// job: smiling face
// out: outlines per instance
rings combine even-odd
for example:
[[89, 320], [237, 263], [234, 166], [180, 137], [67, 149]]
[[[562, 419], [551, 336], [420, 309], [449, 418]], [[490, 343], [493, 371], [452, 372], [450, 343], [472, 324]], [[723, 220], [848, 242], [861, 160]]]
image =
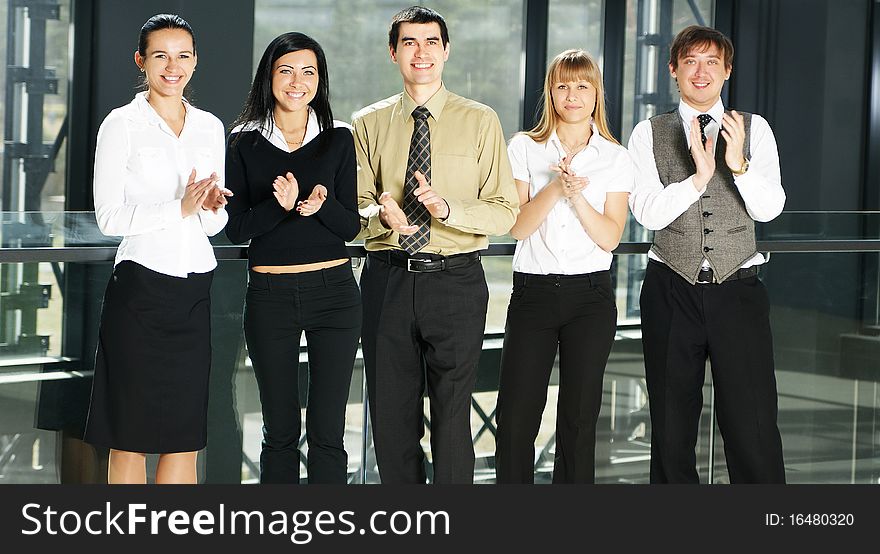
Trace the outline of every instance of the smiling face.
[[678, 58], [676, 67], [670, 64], [669, 69], [672, 76], [677, 80], [681, 98], [687, 104], [700, 111], [708, 111], [719, 99], [724, 82], [729, 78], [732, 67], [726, 67], [721, 51], [713, 43], [702, 47], [697, 46]]
[[437, 22], [423, 24], [411, 23], [404, 23], [400, 24], [397, 46], [390, 49], [391, 60], [398, 65], [405, 85], [408, 89], [414, 87], [440, 87], [444, 64], [449, 55], [449, 43], [444, 47], [441, 38], [441, 30]]
[[300, 50], [290, 52], [278, 58], [273, 65], [272, 72], [272, 90], [276, 104], [275, 109], [287, 112], [294, 112], [304, 109], [314, 99], [317, 92], [319, 83], [317, 58], [313, 50]]
[[182, 29], [162, 29], [150, 33], [147, 40], [146, 54], [142, 56], [138, 51], [134, 54], [136, 64], [144, 70], [150, 93], [168, 97], [181, 97], [185, 87], [191, 78], [197, 63], [192, 37], [188, 32]]
[[592, 117], [596, 104], [597, 89], [584, 78], [576, 81], [562, 82], [556, 82], [552, 84], [551, 94], [554, 110], [561, 120], [567, 123], [574, 124], [587, 121]]

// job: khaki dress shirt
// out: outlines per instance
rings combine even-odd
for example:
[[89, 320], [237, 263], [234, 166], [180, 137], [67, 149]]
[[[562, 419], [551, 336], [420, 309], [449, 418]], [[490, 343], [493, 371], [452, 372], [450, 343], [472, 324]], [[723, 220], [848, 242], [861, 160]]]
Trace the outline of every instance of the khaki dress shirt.
[[[431, 144], [431, 186], [449, 204], [449, 216], [443, 221], [432, 217], [430, 243], [421, 251], [435, 254], [450, 255], [485, 249], [488, 245], [487, 235], [503, 235], [509, 232], [518, 214], [518, 199], [499, 119], [491, 108], [449, 92], [444, 86], [424, 104], [431, 114], [428, 119]], [[358, 169], [358, 204], [362, 222], [360, 237], [365, 239], [365, 246], [368, 251], [399, 249], [398, 234], [383, 226], [379, 218], [378, 197], [388, 191], [399, 205], [403, 206], [403, 190], [413, 124], [412, 111], [418, 106], [407, 93], [403, 92], [362, 109], [353, 116], [353, 123]]]

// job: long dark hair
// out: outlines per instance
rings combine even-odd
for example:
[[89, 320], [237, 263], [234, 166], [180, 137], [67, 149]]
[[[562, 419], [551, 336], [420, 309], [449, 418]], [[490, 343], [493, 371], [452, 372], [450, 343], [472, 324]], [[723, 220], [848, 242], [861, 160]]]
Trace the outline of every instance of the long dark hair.
[[[138, 38], [138, 52], [142, 58], [146, 58], [149, 35], [156, 31], [180, 29], [188, 33], [192, 39], [193, 47], [193, 54], [196, 54], [196, 41], [193, 30], [190, 24], [179, 15], [163, 13], [152, 16], [145, 22], [140, 31]], [[139, 88], [146, 90], [149, 86], [145, 75], [139, 84]], [[191, 89], [188, 83], [184, 91], [187, 96]]]
[[317, 58], [318, 84], [315, 96], [309, 104], [316, 114], [321, 131], [333, 128], [333, 118], [330, 103], [328, 71], [324, 52], [318, 42], [303, 33], [289, 32], [276, 37], [267, 47], [259, 62], [253, 82], [244, 106], [240, 114], [232, 125], [232, 129], [238, 125], [254, 122], [264, 125], [271, 125], [273, 111], [276, 103], [272, 90], [272, 71], [274, 63], [281, 57], [291, 52], [303, 50], [311, 50]]

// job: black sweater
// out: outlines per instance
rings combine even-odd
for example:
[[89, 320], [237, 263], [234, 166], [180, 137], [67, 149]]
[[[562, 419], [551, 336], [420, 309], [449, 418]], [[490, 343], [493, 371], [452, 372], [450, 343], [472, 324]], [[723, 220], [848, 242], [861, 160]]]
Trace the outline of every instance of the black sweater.
[[[325, 130], [314, 139], [294, 152], [285, 152], [274, 146], [256, 130], [231, 135], [227, 146], [226, 163], [226, 186], [234, 192], [227, 207], [229, 218], [225, 233], [234, 244], [249, 241], [249, 267], [261, 265], [292, 265], [318, 262], [348, 257], [345, 242], [353, 240], [360, 228], [356, 196], [356, 163], [352, 133], [344, 127]], [[287, 213], [274, 196], [273, 180], [290, 172], [297, 178], [299, 188], [298, 201], [307, 199], [317, 184], [323, 184], [328, 191], [327, 198], [318, 212], [306, 218], [293, 210]]]

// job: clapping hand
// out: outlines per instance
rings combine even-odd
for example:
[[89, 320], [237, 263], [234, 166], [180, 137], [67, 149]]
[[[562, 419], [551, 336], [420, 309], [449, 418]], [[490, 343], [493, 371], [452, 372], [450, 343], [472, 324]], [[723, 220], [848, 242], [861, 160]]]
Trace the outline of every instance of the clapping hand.
[[745, 127], [743, 115], [735, 111], [731, 111], [729, 116], [726, 112], [722, 118], [722, 128], [721, 133], [727, 144], [725, 154], [725, 162], [729, 169], [735, 172], [740, 171], [745, 162], [743, 155], [745, 136]]
[[390, 193], [384, 191], [379, 198], [380, 210], [379, 217], [384, 226], [402, 235], [410, 235], [416, 232], [420, 227], [416, 225], [410, 225], [403, 211], [392, 197]]
[[298, 183], [292, 172], [287, 172], [285, 176], [278, 176], [273, 183], [273, 194], [280, 205], [288, 212], [293, 208], [299, 193]]
[[317, 184], [314, 188], [308, 199], [304, 201], [300, 201], [297, 205], [296, 209], [299, 214], [303, 216], [310, 216], [319, 211], [327, 197], [327, 188], [320, 184]]
[[181, 203], [181, 215], [185, 218], [195, 214], [200, 210], [211, 193], [211, 189], [216, 189], [215, 185], [219, 179], [215, 172], [207, 178], [196, 181], [196, 171], [194, 167], [189, 176], [188, 180]]
[[231, 190], [217, 186], [210, 188], [208, 194], [201, 207], [204, 210], [210, 210], [215, 213], [226, 206], [228, 202], [225, 198], [233, 196], [233, 192]]
[[558, 164], [550, 167], [551, 170], [558, 173], [557, 177], [554, 180], [562, 195], [572, 202], [579, 202], [585, 199], [581, 193], [589, 184], [589, 178], [576, 176], [571, 169], [566, 157], [563, 157]]
[[[705, 145], [702, 144], [700, 125], [696, 117], [692, 117], [689, 130], [690, 140], [690, 150], [696, 166], [696, 173], [693, 179], [693, 185], [698, 191], [705, 188], [715, 171], [714, 142], [712, 136], [707, 136]], [[740, 144], [740, 153], [742, 149], [742, 144]]]
[[415, 171], [414, 176], [419, 186], [414, 190], [413, 194], [417, 197], [418, 201], [424, 205], [432, 217], [439, 219], [446, 219], [449, 215], [449, 207], [446, 201], [434, 191], [423, 174], [419, 171]]

